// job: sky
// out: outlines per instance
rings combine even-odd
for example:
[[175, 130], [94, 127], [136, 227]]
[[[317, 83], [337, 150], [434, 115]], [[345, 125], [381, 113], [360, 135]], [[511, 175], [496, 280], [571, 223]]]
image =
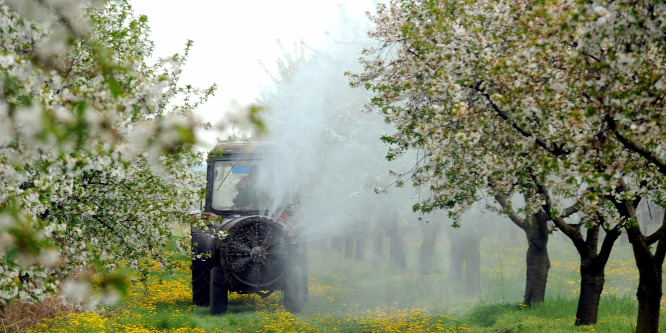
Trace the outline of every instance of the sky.
[[204, 88], [216, 83], [218, 87], [217, 94], [197, 111], [204, 121], [216, 122], [223, 118], [233, 101], [243, 106], [256, 101], [262, 88], [271, 86], [270, 73], [276, 73], [276, 63], [283, 53], [283, 49], [290, 53], [300, 41], [315, 48], [328, 42], [343, 9], [350, 16], [360, 17], [374, 8], [373, 0], [284, 0], [280, 1], [262, 0], [192, 0], [187, 2], [180, 0], [130, 0], [135, 13], [148, 15], [151, 37], [155, 44], [154, 56], [166, 56], [182, 51], [188, 39], [194, 41], [188, 62], [183, 69], [182, 82]]

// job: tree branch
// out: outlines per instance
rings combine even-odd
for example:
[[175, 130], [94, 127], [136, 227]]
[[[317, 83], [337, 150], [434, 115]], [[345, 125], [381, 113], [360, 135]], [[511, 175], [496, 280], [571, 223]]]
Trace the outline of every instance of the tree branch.
[[478, 85], [465, 86], [480, 93], [490, 104], [492, 108], [499, 117], [508, 122], [521, 135], [527, 138], [532, 138], [536, 144], [555, 156], [557, 157], [567, 155], [572, 152], [563, 148], [564, 144], [559, 146], [553, 143], [551, 148], [548, 143], [547, 143], [530, 132], [524, 129], [510, 119], [510, 117], [497, 106], [492, 100], [491, 96], [486, 92], [480, 88], [480, 84], [476, 84]]
[[645, 237], [645, 240], [646, 244], [651, 245], [660, 240], [661, 237], [664, 232], [666, 224], [666, 211], [664, 214], [664, 218], [662, 222], [662, 226], [652, 234]]
[[662, 267], [664, 259], [666, 255], [666, 212], [662, 221], [662, 226], [658, 229], [661, 230], [660, 236], [658, 242], [657, 248], [655, 252], [655, 259], [658, 263], [658, 267]]
[[[612, 250], [612, 248], [615, 242], [620, 235], [619, 224], [609, 230], [605, 230], [607, 235], [604, 238], [600, 251], [598, 255], [595, 259], [595, 264], [601, 267], [605, 266]], [[597, 213], [597, 221], [601, 226], [605, 225], [605, 221], [602, 215]]]
[[641, 147], [637, 144], [631, 141], [619, 133], [619, 128], [618, 130], [617, 124], [610, 115], [606, 115], [605, 119], [609, 127], [615, 136], [622, 145], [626, 148], [638, 154], [647, 160], [651, 163], [658, 167], [659, 172], [666, 175], [666, 164], [657, 157], [657, 155]]
[[[636, 264], [640, 267], [646, 265], [650, 265], [650, 261], [649, 258], [654, 258], [645, 237], [642, 233], [638, 225], [633, 225], [625, 224], [625, 228], [634, 252], [634, 256], [636, 260]], [[633, 207], [630, 202], [624, 200], [620, 201], [616, 200], [613, 196], [607, 196], [606, 198], [611, 201], [623, 218], [628, 220], [635, 219], [635, 212]], [[663, 224], [661, 229], [663, 228]]]
[[600, 59], [586, 52], [581, 53], [585, 56], [589, 57], [596, 61], [596, 62], [600, 62]]
[[95, 214], [91, 216], [101, 224], [111, 231], [114, 235], [116, 234], [115, 229], [102, 220], [100, 217]]
[[495, 198], [501, 206], [511, 220], [518, 226], [522, 229], [524, 229], [527, 227], [527, 223], [525, 219], [521, 218], [512, 208], [512, 206], [508, 199], [506, 195], [500, 194], [495, 194]]
[[579, 211], [580, 211], [581, 207], [580, 198], [578, 201], [569, 207], [568, 206], [560, 216], [562, 219], [567, 218], [576, 213]]
[[544, 197], [545, 204], [542, 205], [542, 207], [554, 223], [556, 227], [564, 233], [573, 241], [574, 245], [578, 250], [581, 254], [587, 251], [586, 243], [579, 229], [572, 226], [565, 222], [562, 216], [559, 216], [551, 214], [553, 207], [552, 200], [547, 190], [544, 185], [539, 183], [535, 179], [535, 184], [537, 188], [537, 192]]

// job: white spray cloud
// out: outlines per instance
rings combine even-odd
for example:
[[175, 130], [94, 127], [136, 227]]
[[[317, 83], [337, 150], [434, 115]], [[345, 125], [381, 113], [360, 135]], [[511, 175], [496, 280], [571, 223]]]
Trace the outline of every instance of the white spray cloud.
[[[388, 147], [380, 141], [381, 135], [390, 133], [393, 129], [379, 114], [362, 112], [371, 95], [366, 90], [350, 88], [344, 72], [359, 69], [358, 58], [362, 49], [372, 43], [364, 34], [370, 29], [367, 19], [358, 17], [353, 18], [343, 12], [341, 23], [337, 30], [331, 32], [331, 43], [320, 49], [304, 49], [310, 53], [303, 57], [289, 57], [299, 61], [292, 72], [282, 73], [275, 90], [262, 101], [267, 105], [267, 117], [266, 122], [268, 134], [265, 140], [275, 146], [270, 162], [272, 171], [259, 176], [261, 183], [266, 184], [274, 197], [286, 198], [292, 190], [299, 194], [301, 206], [302, 219], [306, 225], [305, 235], [310, 238], [340, 233], [359, 223], [372, 226], [379, 221], [387, 219], [402, 220], [417, 220], [411, 212], [411, 206], [416, 200], [413, 196], [415, 190], [410, 188], [390, 190], [388, 194], [376, 194], [374, 188], [389, 185], [394, 179], [387, 174], [389, 169], [401, 168], [400, 162], [387, 162], [385, 157]], [[407, 170], [415, 160], [405, 157], [402, 169]], [[269, 207], [269, 214], [274, 212], [279, 206]]]

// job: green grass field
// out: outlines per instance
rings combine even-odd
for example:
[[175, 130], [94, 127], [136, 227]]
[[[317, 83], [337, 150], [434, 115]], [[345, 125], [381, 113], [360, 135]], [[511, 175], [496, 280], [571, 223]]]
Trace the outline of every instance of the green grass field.
[[636, 308], [634, 292], [638, 277], [628, 244], [617, 244], [607, 268], [607, 283], [601, 305], [598, 325], [575, 328], [574, 323], [579, 285], [577, 255], [572, 246], [554, 237], [549, 247], [551, 258], [547, 302], [529, 308], [520, 304], [524, 286], [524, 242], [521, 238], [502, 244], [498, 241], [485, 241], [482, 247], [482, 295], [476, 298], [466, 298], [465, 285], [452, 285], [447, 280], [446, 272], [448, 244], [445, 240], [438, 243], [433, 275], [424, 276], [414, 274], [416, 253], [420, 242], [416, 237], [408, 243], [409, 268], [400, 272], [344, 259], [342, 254], [319, 245], [309, 247], [310, 275], [310, 302], [302, 314], [292, 315], [282, 309], [280, 291], [264, 299], [254, 296], [230, 294], [229, 312], [221, 316], [210, 316], [207, 308], [192, 306], [188, 262], [185, 257], [177, 273], [172, 276], [158, 270], [152, 273], [146, 286], [139, 283], [132, 286], [129, 296], [119, 303], [97, 312], [64, 314], [33, 327], [34, 332], [317, 332], [549, 332], [631, 332], [635, 324]]

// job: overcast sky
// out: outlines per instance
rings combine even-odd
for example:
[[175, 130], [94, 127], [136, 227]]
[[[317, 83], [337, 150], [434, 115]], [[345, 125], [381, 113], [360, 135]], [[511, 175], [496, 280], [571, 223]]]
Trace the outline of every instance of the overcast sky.
[[239, 0], [191, 0], [186, 2], [181, 0], [130, 0], [135, 13], [148, 15], [152, 39], [156, 44], [155, 55], [165, 56], [182, 51], [188, 39], [195, 41], [189, 60], [183, 71], [182, 82], [205, 88], [216, 82], [218, 86], [217, 95], [198, 111], [206, 121], [214, 122], [220, 119], [232, 100], [245, 104], [255, 101], [262, 85], [270, 84], [270, 78], [262, 67], [261, 62], [271, 70], [282, 53], [278, 41], [288, 50], [292, 50], [295, 44], [302, 40], [309, 45], [316, 47], [330, 38], [329, 32], [334, 29], [342, 7], [351, 16], [358, 16], [374, 8], [373, 0], [284, 0], [280, 1], [262, 0], [255, 1]]

